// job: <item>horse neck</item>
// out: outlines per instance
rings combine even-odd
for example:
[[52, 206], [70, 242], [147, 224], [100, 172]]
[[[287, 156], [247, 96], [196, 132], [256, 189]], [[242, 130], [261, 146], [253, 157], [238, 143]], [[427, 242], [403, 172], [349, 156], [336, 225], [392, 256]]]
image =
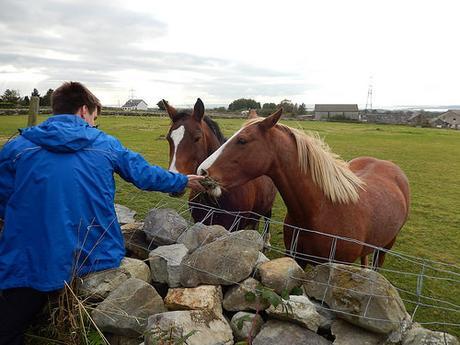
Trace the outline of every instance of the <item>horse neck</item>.
[[305, 174], [301, 171], [298, 160], [297, 148], [293, 138], [284, 134], [274, 140], [274, 148], [276, 162], [269, 174], [278, 190], [288, 210], [289, 218], [295, 221], [298, 220], [304, 222], [312, 219], [326, 199], [325, 195], [313, 181], [309, 174]]
[[205, 135], [205, 140], [206, 146], [207, 156], [209, 156], [221, 146], [221, 144], [211, 128], [207, 125], [207, 123], [203, 121], [204, 123], [204, 127], [207, 129], [204, 131]]

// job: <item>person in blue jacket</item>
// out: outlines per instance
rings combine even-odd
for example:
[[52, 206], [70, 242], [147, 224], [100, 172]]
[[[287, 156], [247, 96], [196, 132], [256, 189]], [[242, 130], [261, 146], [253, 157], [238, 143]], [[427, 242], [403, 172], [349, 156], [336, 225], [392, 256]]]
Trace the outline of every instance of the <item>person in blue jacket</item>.
[[116, 138], [105, 133], [93, 126], [102, 109], [99, 100], [84, 86], [77, 82], [66, 82], [52, 93], [52, 116], [40, 125], [20, 130], [20, 135], [6, 144], [0, 152], [0, 218], [4, 220], [4, 227], [0, 235], [0, 344], [22, 344], [24, 330], [48, 300], [48, 294], [61, 289], [74, 278], [93, 272], [118, 267], [125, 254], [124, 242], [114, 207], [115, 182], [114, 173], [143, 190], [177, 193], [188, 187], [197, 190], [204, 190], [199, 181], [202, 177], [169, 172], [160, 167], [151, 165], [139, 154], [125, 148]]

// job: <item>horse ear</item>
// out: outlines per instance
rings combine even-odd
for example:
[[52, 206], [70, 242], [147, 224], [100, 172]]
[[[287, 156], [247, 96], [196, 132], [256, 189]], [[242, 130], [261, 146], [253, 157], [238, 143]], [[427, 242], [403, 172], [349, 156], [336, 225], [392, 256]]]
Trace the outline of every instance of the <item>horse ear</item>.
[[255, 109], [251, 109], [249, 112], [248, 117], [248, 119], [254, 119], [258, 117], [257, 111]]
[[274, 113], [269, 116], [260, 122], [259, 121], [258, 126], [264, 130], [267, 130], [273, 127], [279, 120], [282, 114], [283, 109], [281, 108]]
[[175, 118], [177, 114], [177, 112], [175, 108], [169, 105], [169, 104], [166, 100], [162, 99], [163, 104], [170, 118], [174, 121]]
[[194, 106], [193, 114], [194, 118], [198, 121], [201, 121], [204, 115], [205, 109], [204, 105], [201, 99], [199, 98], [198, 98]]

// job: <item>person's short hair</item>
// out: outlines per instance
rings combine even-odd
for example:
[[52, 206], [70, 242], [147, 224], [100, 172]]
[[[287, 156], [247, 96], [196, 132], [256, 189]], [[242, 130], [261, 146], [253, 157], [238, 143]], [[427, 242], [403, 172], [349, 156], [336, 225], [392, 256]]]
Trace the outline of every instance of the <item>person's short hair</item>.
[[79, 108], [85, 105], [87, 106], [89, 111], [92, 113], [97, 109], [97, 114], [99, 115], [101, 111], [101, 104], [98, 98], [82, 84], [78, 82], [66, 82], [58, 88], [52, 93], [51, 100], [51, 106], [54, 115], [61, 114], [76, 114]]

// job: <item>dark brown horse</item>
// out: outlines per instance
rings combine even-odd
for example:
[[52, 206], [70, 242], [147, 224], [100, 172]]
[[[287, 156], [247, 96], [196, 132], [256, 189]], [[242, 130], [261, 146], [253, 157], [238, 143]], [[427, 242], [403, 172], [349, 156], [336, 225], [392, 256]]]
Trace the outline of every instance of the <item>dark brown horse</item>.
[[[204, 206], [200, 207], [190, 203], [193, 219], [197, 222], [202, 221], [206, 224], [219, 224], [229, 229], [233, 226], [233, 230], [247, 228], [256, 229], [259, 218], [256, 214], [270, 218], [276, 190], [272, 181], [267, 176], [262, 176], [239, 186], [226, 190], [222, 195], [216, 198], [204, 193], [199, 194], [195, 193], [190, 194], [189, 200]], [[166, 109], [172, 121], [171, 127], [167, 136], [170, 148], [170, 166], [169, 170], [186, 174], [195, 174], [199, 165], [226, 141], [217, 123], [204, 114], [204, 104], [199, 98], [192, 111], [178, 111], [163, 100]], [[242, 216], [241, 218], [234, 214], [223, 212], [216, 212], [209, 218], [207, 206], [232, 212]]]
[[[304, 260], [298, 260], [302, 265], [306, 262], [322, 262], [332, 257], [338, 261], [351, 263], [361, 257], [361, 265], [367, 265], [367, 255], [375, 251], [373, 246], [388, 249], [393, 246], [397, 235], [407, 219], [410, 201], [409, 187], [407, 178], [401, 169], [393, 163], [370, 157], [360, 157], [346, 163], [331, 152], [325, 143], [316, 136], [312, 136], [278, 123], [282, 109], [264, 119], [252, 119], [236, 133], [216, 152], [200, 165], [199, 172], [214, 179], [224, 188], [233, 188], [264, 174], [272, 178], [287, 207], [284, 231], [284, 239], [286, 250], [291, 249], [291, 243], [297, 242], [296, 250]], [[384, 261], [385, 252], [376, 250], [379, 255], [374, 265], [380, 267]], [[297, 231], [291, 226], [314, 231], [298, 231], [298, 238], [293, 241]], [[216, 187], [213, 191], [217, 196], [220, 192], [220, 187]], [[349, 241], [338, 237], [353, 239]]]

